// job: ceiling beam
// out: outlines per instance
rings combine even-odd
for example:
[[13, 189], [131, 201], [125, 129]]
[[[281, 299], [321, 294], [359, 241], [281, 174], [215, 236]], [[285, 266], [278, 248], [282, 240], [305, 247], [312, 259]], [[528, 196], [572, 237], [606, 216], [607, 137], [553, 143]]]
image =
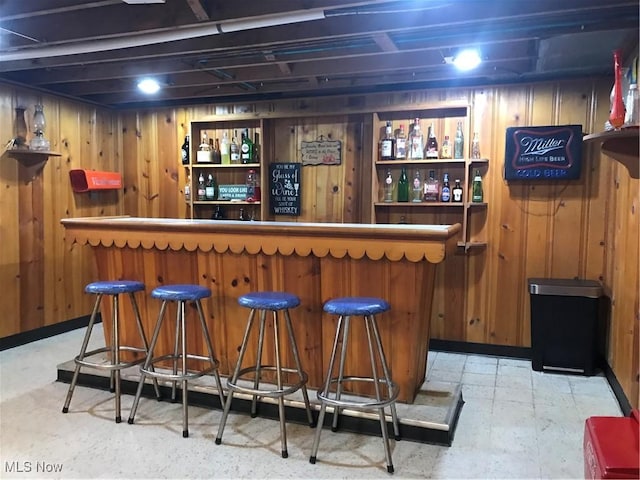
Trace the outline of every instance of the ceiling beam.
[[395, 44], [391, 39], [387, 33], [382, 32], [377, 34], [373, 35], [373, 39], [378, 46], [385, 52], [394, 52], [398, 51], [398, 47]]
[[194, 15], [198, 21], [207, 21], [211, 20], [207, 12], [202, 4], [201, 0], [186, 0]]

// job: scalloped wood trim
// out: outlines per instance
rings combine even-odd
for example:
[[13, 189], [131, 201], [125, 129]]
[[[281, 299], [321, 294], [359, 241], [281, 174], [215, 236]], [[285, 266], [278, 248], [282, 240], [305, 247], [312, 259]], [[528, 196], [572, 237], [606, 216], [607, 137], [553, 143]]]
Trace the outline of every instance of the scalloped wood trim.
[[378, 260], [384, 257], [391, 261], [399, 261], [405, 258], [412, 262], [419, 262], [425, 259], [434, 264], [444, 260], [446, 253], [456, 246], [455, 234], [461, 229], [459, 224], [448, 226], [381, 226], [346, 224], [303, 224], [276, 222], [216, 222], [122, 217], [118, 218], [90, 218], [61, 220], [66, 229], [66, 240], [71, 243], [134, 248], [165, 250], [209, 251], [224, 252], [273, 255], [277, 253], [287, 257], [294, 254], [304, 257], [311, 255], [321, 258], [329, 255], [338, 259], [347, 256], [354, 259], [368, 258], [372, 260]]

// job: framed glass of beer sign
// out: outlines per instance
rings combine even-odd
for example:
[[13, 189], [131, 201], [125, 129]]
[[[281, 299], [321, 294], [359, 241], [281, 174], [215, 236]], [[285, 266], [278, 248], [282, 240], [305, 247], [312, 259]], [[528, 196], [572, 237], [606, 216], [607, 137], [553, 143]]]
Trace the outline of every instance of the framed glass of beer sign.
[[504, 174], [505, 180], [575, 180], [580, 178], [582, 154], [582, 125], [565, 125], [561, 126], [511, 127], [506, 129], [505, 163]]

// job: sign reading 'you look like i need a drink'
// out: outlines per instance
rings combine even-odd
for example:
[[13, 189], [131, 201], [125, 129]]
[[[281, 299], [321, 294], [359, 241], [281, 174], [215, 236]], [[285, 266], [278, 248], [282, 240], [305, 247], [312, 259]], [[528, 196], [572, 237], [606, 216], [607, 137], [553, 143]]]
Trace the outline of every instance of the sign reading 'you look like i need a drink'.
[[580, 179], [582, 150], [582, 125], [566, 125], [560, 126], [525, 127], [510, 127], [506, 129], [505, 164], [505, 180], [571, 180]]

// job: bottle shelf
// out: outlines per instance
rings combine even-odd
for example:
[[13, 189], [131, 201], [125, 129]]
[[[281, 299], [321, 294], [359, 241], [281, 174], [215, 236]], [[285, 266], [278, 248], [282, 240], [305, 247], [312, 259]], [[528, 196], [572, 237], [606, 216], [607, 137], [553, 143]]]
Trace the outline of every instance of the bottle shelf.
[[460, 202], [375, 202], [374, 205], [376, 207], [421, 207], [456, 208], [460, 208], [464, 207], [464, 203]]
[[[235, 164], [218, 164], [203, 162], [198, 163], [192, 163], [190, 168], [208, 168], [217, 169], [238, 168], [258, 168], [262, 165], [259, 163]], [[186, 167], [190, 165], [185, 165]]]
[[463, 159], [425, 159], [417, 160], [405, 159], [400, 160], [380, 160], [375, 162], [376, 164], [381, 166], [383, 165], [387, 166], [400, 165], [433, 165], [442, 164], [446, 165], [453, 164], [458, 164], [464, 166], [467, 160]]

